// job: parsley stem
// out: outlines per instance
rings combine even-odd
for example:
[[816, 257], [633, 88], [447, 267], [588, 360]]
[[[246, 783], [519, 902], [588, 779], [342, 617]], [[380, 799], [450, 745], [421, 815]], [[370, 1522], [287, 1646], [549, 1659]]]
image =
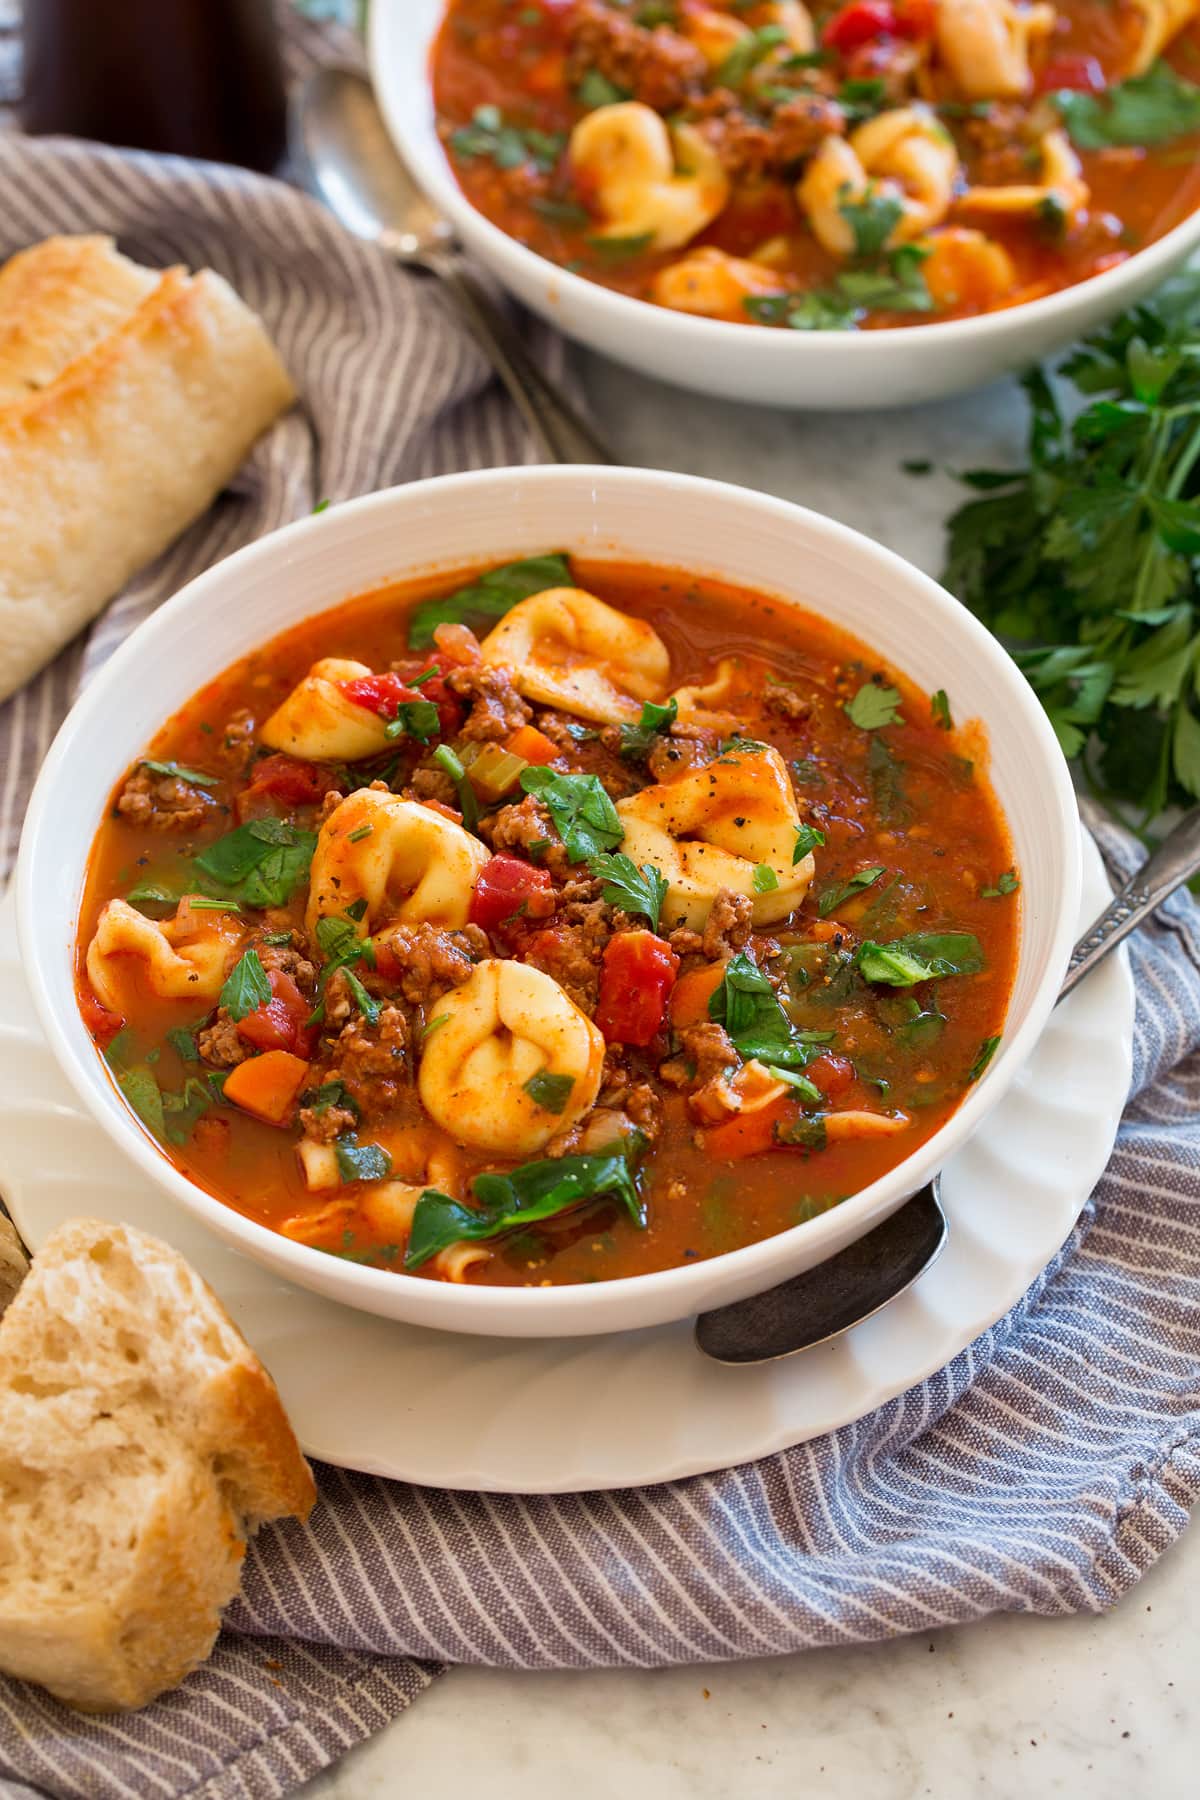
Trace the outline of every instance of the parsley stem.
[[[1200, 454], [1200, 423], [1193, 429], [1176, 464], [1166, 488], [1167, 496], [1172, 499], [1178, 498]], [[1195, 411], [1189, 407], [1188, 412]]]

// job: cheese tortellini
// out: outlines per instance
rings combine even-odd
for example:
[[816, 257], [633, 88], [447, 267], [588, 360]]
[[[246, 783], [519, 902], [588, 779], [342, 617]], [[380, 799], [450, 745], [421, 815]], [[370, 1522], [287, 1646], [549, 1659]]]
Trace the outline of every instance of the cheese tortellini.
[[938, 56], [965, 100], [1017, 99], [1028, 92], [1032, 84], [1031, 54], [1054, 32], [1057, 14], [1054, 6], [1038, 0], [1029, 5], [1023, 0], [939, 0], [936, 18], [936, 45]]
[[271, 748], [311, 761], [351, 762], [375, 755], [387, 748], [386, 720], [373, 711], [352, 701], [337, 684], [371, 676], [371, 669], [359, 661], [325, 657], [314, 664], [307, 675], [264, 724], [259, 737]]
[[651, 295], [657, 304], [703, 317], [742, 320], [746, 317], [744, 303], [747, 298], [781, 293], [785, 288], [778, 273], [756, 261], [732, 256], [714, 246], [703, 246], [688, 253], [657, 272], [651, 281]]
[[1132, 0], [1133, 7], [1141, 17], [1142, 25], [1140, 41], [1129, 73], [1136, 76], [1146, 73], [1174, 37], [1194, 18], [1200, 14], [1200, 0]]
[[[592, 1108], [599, 1090], [606, 1046], [599, 1031], [550, 976], [527, 964], [490, 958], [478, 964], [467, 982], [446, 994], [436, 1006], [437, 1026], [426, 1036], [418, 1080], [419, 1097], [429, 1116], [458, 1142], [504, 1157], [524, 1158], [538, 1153], [554, 1135], [569, 1128]], [[559, 1078], [554, 1099], [559, 1111], [540, 1103], [527, 1085], [538, 1076]]]
[[993, 216], [1006, 216], [1041, 213], [1048, 207], [1056, 207], [1065, 220], [1072, 219], [1087, 206], [1090, 190], [1082, 175], [1082, 166], [1064, 129], [1056, 128], [1043, 136], [1040, 142], [1041, 181], [988, 187], [976, 186], [969, 188], [959, 203], [961, 210]]
[[958, 152], [949, 133], [926, 106], [914, 105], [885, 111], [858, 128], [847, 139], [828, 137], [823, 141], [798, 184], [795, 192], [818, 240], [827, 251], [844, 258], [855, 254], [860, 246], [848, 208], [878, 198], [896, 201], [901, 211], [882, 248], [908, 243], [942, 221], [950, 206], [959, 166]]
[[[616, 806], [625, 833], [621, 849], [637, 864], [651, 862], [670, 883], [661, 917], [668, 928], [682, 924], [702, 931], [717, 892], [724, 887], [751, 898], [755, 925], [768, 925], [788, 915], [802, 900], [815, 873], [812, 853], [792, 864], [800, 818], [786, 767], [778, 751], [768, 745], [752, 751], [737, 749], [666, 784], [650, 786]], [[771, 871], [778, 885], [762, 893], [754, 880], [759, 864]]]
[[659, 113], [638, 101], [626, 101], [598, 107], [577, 123], [570, 137], [569, 156], [574, 171], [585, 177], [603, 219], [599, 237], [649, 239], [651, 248], [668, 251], [686, 244], [721, 212], [729, 196], [730, 182], [716, 153], [693, 127], [679, 124], [671, 132]]
[[375, 789], [359, 789], [341, 802], [321, 827], [311, 869], [306, 928], [313, 935], [320, 917], [330, 915], [344, 916], [361, 901], [367, 903], [355, 926], [360, 936], [374, 935], [387, 925], [427, 922], [455, 930], [466, 924], [473, 885], [490, 857], [487, 848], [455, 821], [427, 806]]
[[729, 54], [761, 27], [772, 26], [782, 30], [785, 35], [779, 47], [784, 54], [809, 53], [815, 49], [815, 32], [811, 16], [800, 0], [759, 0], [749, 21], [738, 19], [731, 14], [706, 7], [688, 11], [681, 18], [678, 28], [700, 51], [713, 70], [717, 70]]
[[557, 706], [602, 724], [636, 720], [644, 700], [661, 700], [669, 678], [669, 654], [654, 628], [617, 610], [579, 588], [557, 588], [534, 595], [514, 605], [482, 643], [483, 662], [506, 667], [521, 694], [543, 705]]
[[176, 919], [154, 922], [123, 899], [113, 899], [103, 907], [85, 961], [91, 987], [104, 1006], [121, 1013], [123, 974], [134, 962], [140, 964], [151, 990], [158, 998], [215, 1001], [238, 955], [244, 932], [235, 915], [208, 911], [198, 915], [182, 901]]

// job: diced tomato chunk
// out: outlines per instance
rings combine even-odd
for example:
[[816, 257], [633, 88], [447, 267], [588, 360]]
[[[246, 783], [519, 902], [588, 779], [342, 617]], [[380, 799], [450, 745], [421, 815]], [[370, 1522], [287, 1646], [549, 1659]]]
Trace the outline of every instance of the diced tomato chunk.
[[311, 1034], [303, 1025], [311, 1011], [311, 1006], [292, 977], [280, 971], [272, 970], [267, 973], [273, 996], [238, 1022], [236, 1028], [239, 1037], [259, 1050], [276, 1049], [304, 1053], [311, 1045]]
[[484, 866], [473, 889], [469, 912], [470, 922], [490, 931], [502, 926], [516, 915], [544, 917], [553, 910], [551, 877], [548, 871], [511, 856], [496, 855]]
[[125, 1024], [123, 1016], [109, 1009], [95, 996], [90, 987], [81, 987], [78, 996], [81, 1015], [88, 1031], [101, 1049], [106, 1049]]
[[351, 702], [367, 709], [390, 721], [396, 717], [401, 702], [428, 699], [438, 708], [440, 736], [450, 736], [456, 732], [464, 716], [462, 704], [439, 675], [429, 675], [428, 671], [436, 667], [436, 663], [427, 662], [406, 672], [391, 671], [375, 674], [336, 684]]
[[668, 999], [678, 974], [679, 958], [665, 941], [646, 929], [613, 935], [604, 951], [595, 1023], [608, 1042], [642, 1046], [650, 1044], [663, 1024]]
[[848, 1058], [827, 1052], [807, 1067], [804, 1071], [805, 1076], [817, 1087], [826, 1098], [832, 1098], [842, 1093], [853, 1084], [855, 1073], [852, 1062]]
[[1081, 53], [1063, 55], [1048, 62], [1037, 77], [1037, 91], [1044, 93], [1062, 90], [1097, 93], [1103, 92], [1107, 84], [1103, 69], [1095, 57]]
[[845, 55], [875, 39], [889, 37], [916, 40], [932, 36], [936, 18], [934, 0], [873, 0], [851, 0], [850, 4], [843, 6], [828, 20], [821, 33], [822, 45]]
[[309, 804], [319, 802], [331, 784], [325, 773], [312, 763], [280, 753], [266, 757], [252, 768], [248, 792], [268, 794], [289, 804]]

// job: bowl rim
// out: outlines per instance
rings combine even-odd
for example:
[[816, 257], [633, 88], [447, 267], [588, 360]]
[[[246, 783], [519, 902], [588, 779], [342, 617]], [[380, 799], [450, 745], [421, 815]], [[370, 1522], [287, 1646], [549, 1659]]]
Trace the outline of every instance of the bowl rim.
[[[473, 492], [518, 481], [553, 491], [583, 481], [596, 490], [611, 482], [632, 480], [661, 494], [664, 505], [681, 493], [732, 499], [749, 517], [800, 526], [896, 582], [924, 589], [924, 598], [1009, 685], [1014, 718], [1033, 743], [1052, 789], [1065, 867], [1043, 972], [1019, 1026], [1005, 1035], [985, 1080], [974, 1084], [945, 1124], [900, 1164], [826, 1213], [738, 1249], [666, 1270], [547, 1289], [422, 1282], [424, 1312], [437, 1311], [436, 1327], [516, 1336], [546, 1334], [536, 1319], [540, 1299], [579, 1323], [554, 1328], [554, 1335], [637, 1328], [646, 1318], [597, 1324], [598, 1317], [623, 1311], [680, 1319], [697, 1311], [715, 1263], [744, 1277], [746, 1293], [780, 1280], [780, 1252], [802, 1232], [812, 1247], [839, 1235], [849, 1209], [861, 1216], [860, 1236], [935, 1174], [1009, 1088], [1040, 1034], [1055, 1002], [1074, 940], [1082, 862], [1077, 806], [1067, 765], [1045, 712], [1001, 645], [963, 605], [915, 565], [847, 525], [788, 501], [733, 484], [667, 471], [595, 465], [527, 465], [433, 477], [370, 493], [295, 521], [234, 552], [184, 585], [136, 628], [90, 680], [63, 722], [39, 772], [24, 822], [15, 879], [19, 944], [34, 1003], [57, 1062], [105, 1133], [156, 1185], [221, 1236], [306, 1286], [329, 1292], [330, 1257], [246, 1216], [181, 1173], [117, 1093], [76, 1008], [61, 1018], [48, 985], [51, 959], [64, 954], [73, 968], [81, 880], [100, 820], [64, 868], [63, 846], [53, 844], [56, 793], [80, 753], [94, 756], [108, 715], [143, 660], [173, 634], [178, 617], [206, 607], [210, 594], [263, 565], [287, 570], [314, 540], [346, 534], [372, 515], [441, 503], [468, 500]], [[338, 1263], [337, 1295], [353, 1307], [400, 1316], [400, 1308], [369, 1305], [367, 1296], [395, 1297], [398, 1272]], [[49, 934], [38, 901], [40, 884], [50, 876], [71, 882], [73, 925], [66, 946]], [[240, 655], [223, 651], [193, 677], [197, 691]], [[291, 625], [333, 609], [351, 596], [338, 594], [296, 612]], [[482, 1327], [468, 1322], [485, 1308], [497, 1322]]]
[[[796, 361], [815, 354], [850, 359], [870, 343], [878, 356], [903, 345], [913, 353], [914, 338], [934, 349], [966, 346], [986, 338], [997, 339], [1045, 324], [1065, 344], [1071, 335], [1070, 316], [1087, 306], [1097, 282], [1112, 283], [1112, 314], [1121, 309], [1124, 285], [1147, 285], [1160, 268], [1163, 280], [1200, 241], [1200, 207], [1151, 243], [1132, 252], [1123, 262], [1051, 293], [1013, 306], [954, 320], [934, 320], [901, 327], [877, 327], [865, 332], [782, 331], [748, 322], [706, 319], [616, 291], [553, 262], [506, 233], [471, 203], [458, 183], [440, 141], [436, 158], [428, 156], [420, 125], [399, 104], [387, 74], [395, 54], [416, 49], [425, 60], [424, 89], [432, 97], [428, 61], [434, 38], [420, 39], [404, 28], [406, 0], [375, 0], [368, 13], [367, 44], [372, 83], [390, 133], [420, 184], [465, 238], [501, 265], [508, 256], [529, 282], [554, 282], [569, 300], [607, 310], [614, 326], [674, 333], [681, 349], [687, 344], [698, 355], [718, 353], [738, 342], [753, 356], [777, 354], [758, 347], [776, 339], [792, 347], [783, 353]], [[439, 0], [443, 19], [447, 0]], [[577, 330], [563, 323], [569, 336]]]

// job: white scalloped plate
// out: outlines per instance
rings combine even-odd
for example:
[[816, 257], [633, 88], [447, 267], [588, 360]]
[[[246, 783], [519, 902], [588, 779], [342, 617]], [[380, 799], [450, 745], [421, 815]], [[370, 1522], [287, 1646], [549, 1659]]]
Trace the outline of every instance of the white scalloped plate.
[[[859, 1418], [945, 1365], [1015, 1303], [1064, 1241], [1107, 1162], [1128, 1088], [1132, 1060], [1133, 986], [1124, 952], [1116, 954], [1056, 1012], [1014, 1087], [945, 1170], [943, 1191], [951, 1228], [946, 1252], [913, 1290], [836, 1342], [787, 1361], [744, 1369], [721, 1368], [696, 1352], [686, 1323], [606, 1338], [505, 1340], [432, 1332], [352, 1311], [287, 1284], [210, 1236], [125, 1161], [74, 1099], [43, 1038], [18, 963], [12, 902], [0, 905], [0, 1188], [27, 1243], [36, 1248], [62, 1219], [85, 1214], [133, 1223], [168, 1240], [206, 1277], [274, 1374], [305, 1451], [326, 1462], [427, 1485], [487, 1491], [562, 1492], [644, 1485], [750, 1461]], [[1103, 909], [1109, 888], [1097, 850], [1086, 840], [1081, 928]]]

